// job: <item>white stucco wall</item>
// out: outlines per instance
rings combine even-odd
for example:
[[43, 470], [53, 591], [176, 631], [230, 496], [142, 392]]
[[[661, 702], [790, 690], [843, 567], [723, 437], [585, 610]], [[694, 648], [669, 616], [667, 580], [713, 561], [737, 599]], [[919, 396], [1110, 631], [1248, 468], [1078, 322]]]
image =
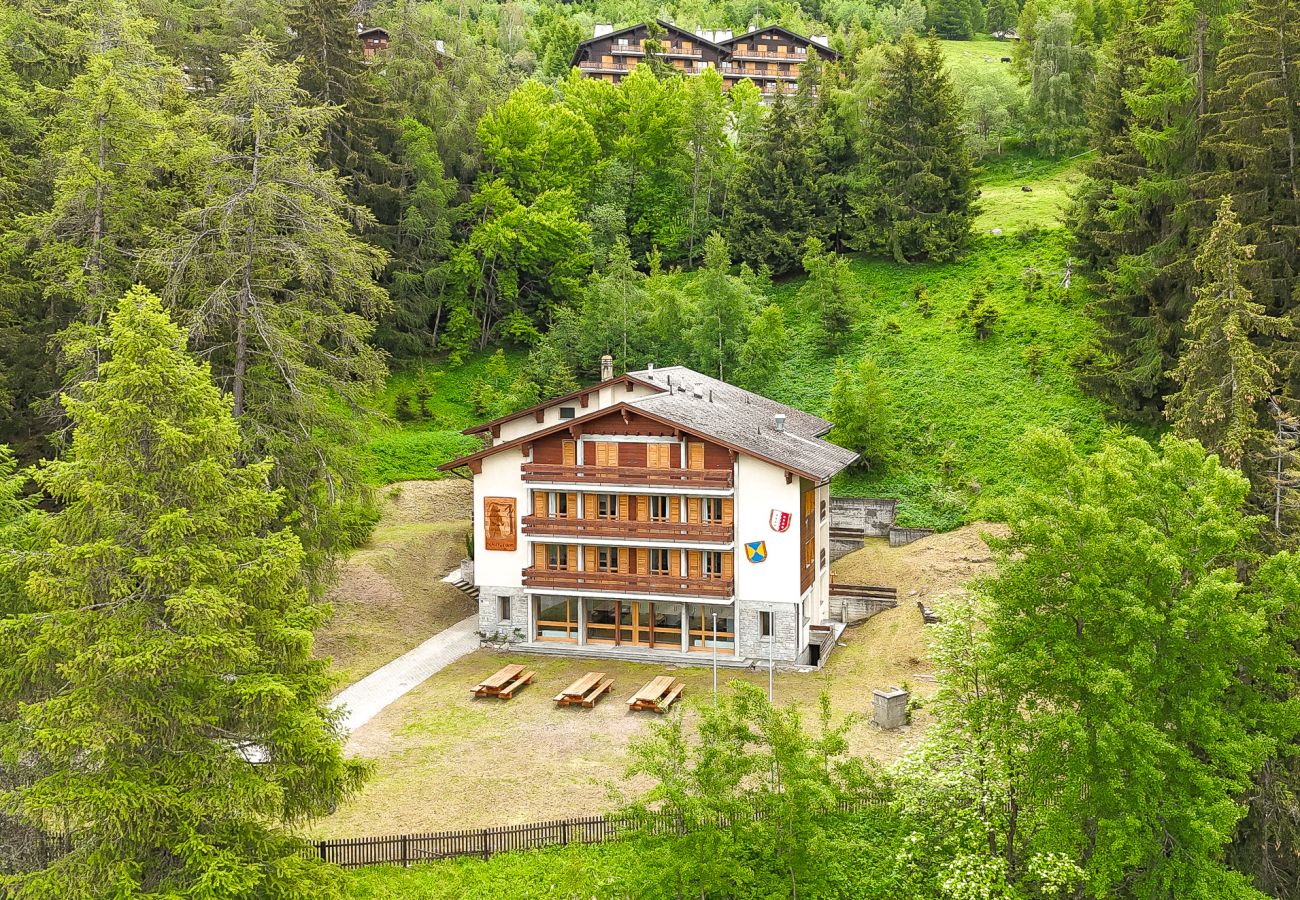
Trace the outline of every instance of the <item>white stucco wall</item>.
[[[482, 472], [474, 477], [474, 498], [475, 582], [479, 585], [510, 587], [522, 587], [522, 570], [529, 565], [529, 543], [520, 531], [522, 516], [528, 514], [528, 492], [522, 480], [521, 464], [525, 461], [517, 449], [511, 449], [485, 457], [482, 462]], [[484, 545], [483, 498], [490, 497], [517, 497], [515, 529], [518, 537], [515, 551], [487, 550]]]
[[[783, 469], [742, 454], [738, 459], [735, 482], [735, 538], [736, 546], [735, 569], [736, 596], [743, 601], [797, 603], [800, 598], [799, 581], [799, 480], [797, 476], [787, 485]], [[746, 557], [743, 544], [758, 540], [767, 541], [768, 557], [763, 563], [750, 563]], [[773, 508], [791, 515], [790, 528], [779, 534], [770, 527], [770, 515]]]
[[574, 407], [575, 419], [580, 419], [618, 403], [632, 400], [657, 392], [639, 384], [633, 384], [634, 389], [629, 392], [623, 383], [603, 387], [589, 396], [587, 408], [583, 408], [577, 399], [553, 405], [544, 411], [543, 422], [538, 423], [534, 412], [504, 423], [500, 426], [500, 437], [493, 440], [496, 445], [570, 420], [560, 420], [560, 407]]

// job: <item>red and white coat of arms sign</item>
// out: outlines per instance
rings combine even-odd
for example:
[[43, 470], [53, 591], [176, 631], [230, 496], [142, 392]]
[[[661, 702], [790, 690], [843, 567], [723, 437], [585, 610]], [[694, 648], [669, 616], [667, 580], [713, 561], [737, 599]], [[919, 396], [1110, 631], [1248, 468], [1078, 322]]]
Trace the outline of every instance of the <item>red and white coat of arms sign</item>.
[[773, 530], [777, 532], [784, 532], [789, 528], [792, 514], [773, 509], [770, 516], [770, 525]]

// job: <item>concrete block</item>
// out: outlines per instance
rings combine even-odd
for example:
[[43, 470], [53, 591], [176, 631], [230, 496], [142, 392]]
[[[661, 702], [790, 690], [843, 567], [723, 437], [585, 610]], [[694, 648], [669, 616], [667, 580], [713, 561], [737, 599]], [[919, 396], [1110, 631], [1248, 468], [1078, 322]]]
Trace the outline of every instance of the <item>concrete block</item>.
[[892, 687], [886, 690], [873, 689], [873, 722], [881, 728], [887, 730], [893, 730], [908, 724], [908, 709], [910, 698], [910, 693], [898, 687]]

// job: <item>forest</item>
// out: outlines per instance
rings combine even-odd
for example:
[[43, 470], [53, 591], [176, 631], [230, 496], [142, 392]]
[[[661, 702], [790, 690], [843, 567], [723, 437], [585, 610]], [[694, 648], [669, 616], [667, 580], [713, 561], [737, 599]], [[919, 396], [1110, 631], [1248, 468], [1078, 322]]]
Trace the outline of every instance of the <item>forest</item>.
[[[1296, 0], [505, 0], [6, 0], [0, 19], [0, 891], [16, 898], [409, 896], [379, 873], [352, 880], [305, 854], [298, 829], [357, 792], [369, 768], [343, 752], [328, 663], [312, 653], [339, 563], [376, 523], [375, 486], [426, 474], [475, 445], [459, 429], [592, 383], [607, 352], [619, 371], [675, 362], [825, 415], [861, 461], [838, 489], [901, 497], [903, 523], [940, 528], [995, 519], [997, 572], [945, 609], [932, 654], [942, 682], [923, 749], [889, 770], [847, 756], [830, 710], [816, 726], [741, 690], [688, 734], [667, 723], [637, 749], [636, 771], [656, 785], [638, 807], [673, 810], [700, 826], [689, 839], [647, 838], [634, 866], [614, 847], [556, 856], [576, 897], [599, 872], [609, 896], [1021, 898], [1300, 897], [1300, 344], [1300, 2]], [[677, 73], [654, 48], [618, 83], [586, 77], [570, 63], [596, 25], [652, 23], [659, 18], [695, 31], [778, 26], [827, 37], [837, 59], [805, 64], [788, 94], [766, 98], [752, 82]], [[529, 862], [457, 869], [464, 896], [531, 896]], [[367, 58], [358, 24], [386, 28], [389, 46]], [[809, 812], [866, 796], [869, 812], [825, 817]], [[756, 801], [774, 810], [763, 822], [736, 819]], [[1059, 174], [1061, 210], [1039, 198]], [[1013, 210], [1047, 212], [1015, 228]]]

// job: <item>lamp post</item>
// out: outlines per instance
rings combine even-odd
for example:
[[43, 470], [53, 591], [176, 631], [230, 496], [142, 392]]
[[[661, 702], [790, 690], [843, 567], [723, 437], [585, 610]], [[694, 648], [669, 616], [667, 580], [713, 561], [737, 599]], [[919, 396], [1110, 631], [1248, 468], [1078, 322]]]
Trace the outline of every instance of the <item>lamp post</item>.
[[772, 631], [768, 638], [769, 646], [769, 704], [773, 703], [774, 695], [774, 642], [775, 622], [773, 622]]
[[717, 701], [717, 681], [718, 647], [717, 615], [716, 611], [712, 613], [713, 637], [713, 705], [716, 709]]

